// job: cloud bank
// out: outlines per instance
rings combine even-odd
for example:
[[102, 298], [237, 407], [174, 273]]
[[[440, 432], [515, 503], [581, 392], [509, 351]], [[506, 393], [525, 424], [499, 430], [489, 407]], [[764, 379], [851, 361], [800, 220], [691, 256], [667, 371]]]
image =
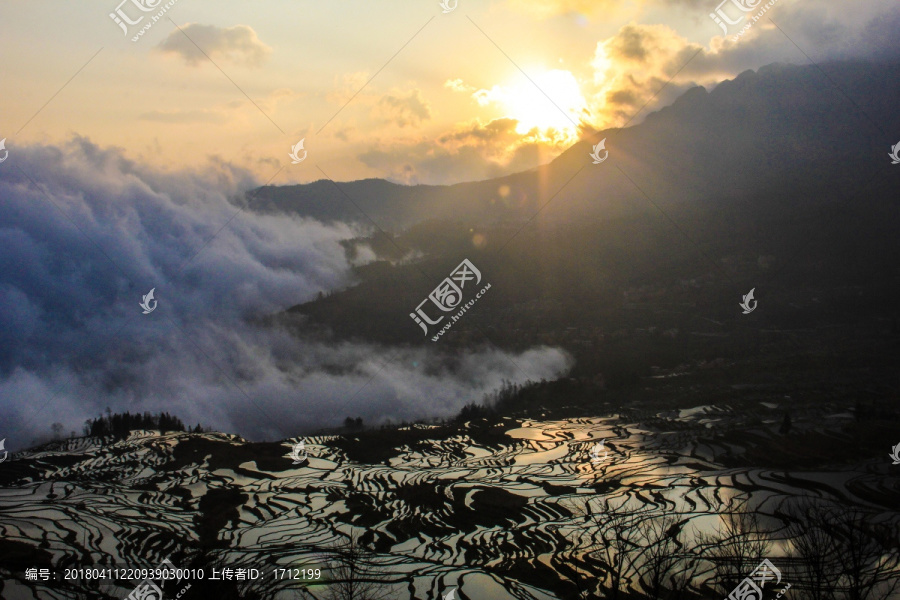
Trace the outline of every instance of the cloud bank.
[[[549, 71], [558, 76], [542, 82], [539, 71], [528, 74], [558, 105], [534, 103], [540, 117], [562, 117], [559, 107], [589, 131], [640, 124], [647, 115], [669, 105], [688, 90], [696, 86], [713, 87], [744, 72], [778, 62], [807, 65], [812, 60], [822, 65], [832, 61], [900, 61], [900, 47], [891, 40], [900, 25], [900, 9], [895, 1], [876, 0], [849, 12], [844, 3], [782, 0], [735, 43], [734, 39], [743, 24], [733, 27], [727, 37], [709, 15], [722, 0], [689, 0], [667, 4], [668, 9], [699, 23], [707, 44], [690, 40], [683, 31], [667, 24], [629, 22], [610, 36], [597, 41], [592, 56], [584, 56], [584, 64], [570, 71]], [[532, 84], [520, 89], [497, 86], [483, 90], [464, 79], [447, 79], [442, 86], [477, 106], [493, 105], [509, 108], [505, 117], [458, 122], [438, 135], [403, 140], [385, 136], [378, 138], [356, 157], [362, 164], [397, 182], [409, 184], [444, 184], [502, 176], [546, 163], [569, 147], [573, 140], [527, 122], [528, 107], [515, 108], [515, 99], [537, 93]], [[622, 0], [603, 1], [561, 0], [552, 1], [510, 0], [513, 5], [543, 17], [589, 13], [609, 20], [633, 3]], [[574, 86], [583, 99], [572, 92], [558, 95], [568, 85]], [[656, 0], [637, 3], [649, 6], [662, 4]]]
[[[244, 192], [258, 185], [247, 172], [219, 162], [202, 171], [162, 173], [125, 159], [121, 150], [101, 147], [77, 137], [62, 147], [36, 146], [18, 148], [0, 171], [0, 234], [5, 266], [0, 279], [0, 329], [5, 339], [0, 348], [0, 438], [8, 437], [7, 448], [21, 448], [47, 435], [54, 421], [80, 433], [82, 422], [109, 407], [115, 411], [168, 411], [191, 423], [198, 422], [255, 439], [279, 439], [340, 423], [346, 415], [361, 416], [368, 422], [451, 415], [507, 380], [551, 378], [569, 368], [569, 358], [558, 350], [542, 348], [512, 356], [486, 350], [449, 362], [429, 349], [394, 349], [365, 344], [313, 342], [258, 323], [260, 318], [312, 298], [320, 292], [354, 284], [352, 269], [340, 242], [366, 233], [344, 225], [326, 226], [316, 221], [255, 213]], [[151, 287], [156, 289], [157, 309], [145, 316], [138, 304]]]
[[272, 54], [272, 48], [263, 43], [252, 28], [246, 25], [239, 25], [228, 28], [193, 23], [172, 31], [158, 47], [161, 52], [178, 56], [189, 66], [197, 66], [208, 61], [204, 53], [214, 60], [247, 67], [258, 67]]

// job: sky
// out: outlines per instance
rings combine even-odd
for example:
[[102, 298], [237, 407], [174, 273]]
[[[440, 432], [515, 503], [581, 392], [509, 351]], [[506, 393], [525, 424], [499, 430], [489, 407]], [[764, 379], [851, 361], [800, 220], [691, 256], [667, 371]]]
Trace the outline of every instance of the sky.
[[[876, 0], [852, 5], [830, 0], [779, 0], [739, 39], [738, 30], [766, 5], [756, 0], [593, 0], [451, 0], [455, 9], [445, 14], [438, 0], [212, 2], [197, 0], [96, 0], [32, 3], [8, 1], [0, 5], [0, 25], [6, 48], [0, 82], [0, 135], [9, 150], [33, 144], [62, 144], [79, 135], [102, 147], [117, 147], [129, 159], [161, 168], [202, 167], [221, 162], [247, 169], [259, 183], [286, 184], [329, 178], [340, 181], [379, 177], [402, 183], [446, 184], [488, 178], [545, 164], [579, 138], [586, 130], [635, 124], [694, 85], [710, 87], [745, 70], [780, 61], [797, 64], [834, 59], [879, 58], [895, 53], [893, 36], [899, 8], [895, 0]], [[710, 16], [719, 6], [731, 20], [745, 19], [725, 34]], [[294, 165], [288, 153], [302, 139], [306, 160]], [[141, 22], [124, 30], [110, 16], [118, 7], [120, 16]], [[161, 10], [166, 12], [134, 42], [135, 35]], [[735, 8], [741, 2], [755, 8], [746, 12]]]
[[[551, 379], [569, 371], [572, 359], [559, 348], [537, 347], [516, 354], [483, 348], [450, 362], [430, 349], [384, 349], [373, 344], [311, 340], [254, 325], [254, 320], [356, 283], [341, 241], [370, 233], [353, 226], [240, 211], [242, 195], [257, 186], [381, 177], [400, 183], [447, 184], [493, 177], [545, 164], [592, 129], [633, 125], [695, 85], [708, 86], [776, 61], [798, 64], [836, 59], [897, 60], [900, 5], [890, 0], [853, 5], [829, 1], [780, 0], [740, 38], [738, 24], [726, 36], [710, 16], [714, 2], [463, 0], [445, 14], [437, 1], [248, 2], [178, 0], [136, 41], [131, 40], [150, 18], [122, 30], [109, 13], [137, 21], [140, 1], [35, 2], [0, 2], [0, 29], [5, 48], [0, 76], [0, 201], [0, 437], [12, 451], [46, 437], [55, 421], [79, 433], [85, 420], [106, 411], [170, 411], [186, 420], [256, 439], [283, 439], [357, 415], [369, 422], [451, 416], [507, 381]], [[138, 303], [153, 288], [159, 309], [143, 316]], [[301, 163], [288, 156], [302, 139]], [[741, 17], [728, 0], [729, 20]]]

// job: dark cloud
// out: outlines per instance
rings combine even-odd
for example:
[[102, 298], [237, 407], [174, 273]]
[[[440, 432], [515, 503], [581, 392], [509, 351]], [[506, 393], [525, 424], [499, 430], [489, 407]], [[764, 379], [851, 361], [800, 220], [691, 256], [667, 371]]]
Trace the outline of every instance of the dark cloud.
[[548, 162], [569, 143], [564, 134], [551, 130], [538, 131], [534, 129], [521, 135], [517, 130], [518, 120], [510, 118], [498, 118], [485, 123], [478, 120], [461, 124], [437, 137], [437, 143], [432, 139], [402, 143], [391, 140], [367, 150], [357, 157], [362, 163], [383, 173], [386, 178], [402, 184], [442, 184], [493, 178], [527, 170]]
[[260, 66], [272, 52], [271, 48], [259, 40], [256, 33], [251, 27], [244, 25], [225, 28], [193, 23], [174, 30], [168, 36], [158, 47], [160, 51], [179, 56], [188, 65], [195, 66], [208, 61], [204, 53], [214, 60], [223, 61], [242, 66]]
[[454, 143], [474, 143], [480, 145], [490, 144], [500, 140], [505, 144], [523, 137], [516, 133], [518, 121], [512, 118], [499, 118], [491, 121], [485, 125], [478, 122], [467, 125], [441, 136], [438, 141], [442, 144], [446, 145]]
[[408, 126], [417, 126], [431, 118], [432, 114], [430, 106], [424, 99], [420, 90], [413, 90], [406, 94], [395, 94], [387, 95], [378, 102], [373, 110], [374, 116], [397, 125], [402, 128]]
[[652, 39], [645, 30], [634, 24], [632, 24], [623, 28], [608, 46], [610, 53], [610, 57], [615, 59], [642, 62], [646, 60], [649, 50], [647, 46]]
[[[373, 421], [450, 415], [507, 379], [551, 377], [566, 367], [569, 359], [553, 349], [539, 349], [516, 356], [517, 372], [500, 352], [482, 352], [449, 364], [428, 349], [407, 349], [385, 364], [386, 349], [372, 345], [343, 343], [325, 344], [299, 339], [281, 330], [253, 325], [255, 319], [312, 298], [319, 292], [354, 283], [341, 241], [361, 234], [352, 227], [248, 211], [238, 213], [246, 191], [258, 185], [247, 172], [219, 162], [202, 171], [161, 173], [123, 157], [121, 151], [97, 146], [80, 137], [61, 147], [20, 147], [0, 169], [0, 241], [5, 251], [0, 280], [0, 327], [5, 341], [0, 347], [0, 438], [8, 437], [7, 448], [20, 448], [49, 431], [50, 422], [63, 422], [66, 431], [80, 429], [83, 420], [104, 410], [169, 411], [186, 419], [255, 438], [283, 438], [313, 427], [330, 426], [349, 414]], [[138, 304], [151, 288], [156, 289], [157, 310], [144, 316]]]
[[[711, 19], [706, 19], [712, 41], [709, 47], [690, 41], [667, 25], [630, 23], [624, 26], [613, 36], [598, 43], [593, 61], [595, 90], [591, 97], [591, 126], [599, 129], [628, 122], [638, 124], [648, 114], [670, 104], [690, 88], [700, 85], [710, 88], [747, 70], [754, 70], [773, 63], [808, 64], [810, 59], [820, 64], [838, 60], [867, 60], [890, 61], [900, 60], [900, 46], [891, 41], [900, 22], [900, 7], [895, 3], [876, 2], [849, 16], [844, 5], [780, 2], [768, 10], [747, 32], [735, 41], [736, 35], [750, 20], [731, 27], [729, 35], [720, 37], [722, 32]], [[779, 24], [776, 28], [769, 19]]]
[[637, 106], [640, 100], [634, 90], [618, 90], [609, 93], [607, 96], [607, 101], [612, 104], [616, 105]]
[[515, 132], [516, 120], [499, 119], [486, 126], [467, 126], [440, 136], [438, 145], [431, 141], [422, 141], [410, 144], [391, 144], [368, 150], [357, 157], [361, 162], [384, 173], [386, 178], [399, 183], [410, 185], [480, 180], [498, 177], [530, 169], [550, 161], [555, 155], [546, 141], [532, 141], [528, 135], [521, 135]]
[[[688, 39], [666, 24], [627, 23], [616, 34], [598, 43], [592, 62], [594, 76], [580, 82], [588, 107], [580, 117], [593, 130], [641, 123], [647, 115], [673, 103], [680, 96], [698, 85], [709, 89], [748, 70], [754, 70], [773, 63], [807, 64], [810, 57], [819, 64], [834, 60], [898, 60], [900, 47], [891, 41], [900, 22], [900, 9], [896, 4], [878, 0], [849, 15], [844, 4], [778, 1], [737, 43], [732, 39], [741, 27], [733, 25], [730, 36], [722, 37], [720, 27], [708, 16], [718, 1], [678, 2], [696, 13], [696, 20], [707, 29], [710, 41], [708, 46]], [[502, 176], [549, 162], [571, 144], [564, 140], [552, 139], [548, 132], [518, 132], [519, 121], [508, 117], [485, 122], [459, 123], [433, 139], [383, 139], [367, 146], [357, 159], [384, 177], [405, 184], [445, 184]], [[523, 0], [520, 5], [560, 14], [621, 6], [620, 2], [599, 3], [588, 0], [561, 0], [547, 4]], [[444, 82], [448, 89], [471, 96], [483, 104], [489, 103], [496, 90], [478, 89], [457, 78]], [[770, 24], [769, 17], [781, 25], [785, 32]], [[413, 120], [405, 117], [401, 126]]]

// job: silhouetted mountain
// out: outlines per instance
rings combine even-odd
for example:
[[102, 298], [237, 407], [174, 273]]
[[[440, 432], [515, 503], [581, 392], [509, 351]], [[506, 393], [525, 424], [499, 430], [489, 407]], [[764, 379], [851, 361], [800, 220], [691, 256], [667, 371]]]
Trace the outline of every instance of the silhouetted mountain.
[[[433, 347], [451, 351], [486, 343], [519, 350], [543, 344], [565, 347], [578, 360], [574, 375], [592, 377], [602, 373], [612, 382], [635, 382], [653, 366], [674, 367], [683, 361], [708, 361], [724, 356], [754, 358], [772, 352], [785, 368], [799, 368], [792, 356], [808, 357], [822, 347], [841, 348], [848, 365], [858, 360], [858, 348], [837, 343], [848, 335], [896, 355], [896, 336], [886, 324], [898, 321], [895, 290], [900, 289], [897, 187], [900, 170], [889, 160], [890, 130], [900, 137], [900, 120], [891, 104], [900, 92], [900, 67], [895, 65], [832, 64], [819, 67], [771, 66], [721, 84], [711, 93], [697, 87], [637, 127], [603, 132], [577, 145], [540, 170], [496, 180], [446, 187], [403, 188], [380, 182], [337, 183], [372, 216], [411, 221], [431, 217], [387, 238], [377, 233], [367, 241], [385, 259], [359, 269], [360, 285], [294, 308], [278, 319], [302, 332], [399, 344], [433, 344], [434, 327], [426, 335], [409, 315], [465, 257], [477, 265], [491, 290]], [[610, 159], [595, 166], [588, 155], [592, 141], [606, 136]], [[753, 288], [760, 308], [745, 316], [738, 303]], [[511, 202], [498, 202], [496, 191], [509, 185]], [[398, 194], [381, 196], [375, 190], [399, 190]], [[413, 262], [396, 262], [403, 256], [421, 256]]]
[[[818, 66], [771, 65], [724, 82], [710, 92], [700, 87], [691, 89], [670, 106], [648, 116], [641, 125], [596, 132], [541, 168], [498, 179], [447, 186], [401, 186], [376, 179], [336, 184], [324, 180], [306, 185], [261, 188], [253, 193], [255, 210], [289, 212], [324, 220], [370, 222], [394, 231], [429, 219], [450, 220], [487, 225], [502, 219], [527, 219], [552, 197], [553, 201], [541, 217], [566, 221], [590, 217], [613, 218], [648, 210], [647, 196], [664, 207], [689, 199], [694, 204], [752, 201], [763, 209], [806, 209], [867, 191], [884, 192], [890, 188], [883, 176], [891, 166], [886, 153], [900, 135], [900, 122], [895, 105], [900, 89], [900, 65], [835, 63]], [[610, 158], [601, 165], [590, 164], [591, 144], [605, 138]], [[782, 196], [787, 189], [796, 194], [787, 205]]]

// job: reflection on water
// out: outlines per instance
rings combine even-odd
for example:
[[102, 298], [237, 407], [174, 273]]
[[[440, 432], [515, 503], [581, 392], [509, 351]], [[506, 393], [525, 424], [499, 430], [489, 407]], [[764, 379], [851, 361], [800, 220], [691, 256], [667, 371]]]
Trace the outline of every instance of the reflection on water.
[[[296, 466], [287, 458], [292, 444], [285, 443], [283, 464], [243, 455], [229, 463], [229, 456], [246, 446], [239, 440], [219, 434], [150, 436], [138, 434], [115, 446], [70, 448], [64, 467], [41, 466], [42, 456], [25, 457], [35, 474], [0, 492], [0, 514], [6, 540], [42, 546], [58, 565], [92, 553], [122, 564], [140, 564], [163, 554], [176, 554], [195, 544], [201, 499], [211, 491], [235, 486], [244, 495], [217, 535], [222, 544], [221, 557], [244, 557], [248, 551], [266, 568], [316, 559], [316, 549], [328, 546], [352, 529], [366, 532], [367, 542], [390, 567], [400, 593], [411, 589], [415, 598], [433, 598], [434, 590], [455, 587], [470, 598], [553, 598], [551, 590], [576, 577], [572, 568], [602, 579], [605, 507], [624, 507], [652, 520], [668, 514], [688, 521], [681, 542], [687, 545], [723, 530], [723, 516], [745, 504], [760, 516], [760, 524], [776, 536], [771, 557], [784, 555], [782, 503], [785, 499], [808, 494], [864, 504], [894, 496], [884, 472], [867, 464], [839, 472], [782, 472], [763, 469], [725, 468], [715, 460], [726, 451], [740, 452], [736, 444], [711, 438], [704, 423], [711, 415], [728, 416], [719, 408], [707, 406], [657, 416], [654, 427], [616, 417], [522, 422], [508, 430], [500, 443], [479, 443], [464, 433], [403, 447], [383, 465], [353, 463], [326, 438], [307, 438], [308, 464]], [[592, 461], [591, 448], [604, 439], [603, 460]], [[670, 419], [671, 431], [659, 426], [659, 419]], [[148, 535], [159, 536], [155, 546], [147, 546]], [[270, 582], [268, 592], [275, 598], [277, 585]], [[199, 446], [188, 454], [181, 444]], [[709, 565], [696, 576], [709, 576]]]

